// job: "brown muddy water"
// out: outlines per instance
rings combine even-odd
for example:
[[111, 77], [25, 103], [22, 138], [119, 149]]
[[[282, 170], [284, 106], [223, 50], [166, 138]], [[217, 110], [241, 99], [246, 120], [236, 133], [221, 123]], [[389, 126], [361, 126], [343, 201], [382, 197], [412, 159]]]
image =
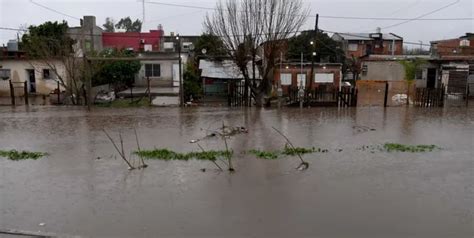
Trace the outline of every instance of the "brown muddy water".
[[[41, 160], [15, 162], [0, 158], [0, 228], [94, 237], [430, 237], [474, 238], [474, 108], [421, 109], [411, 108], [303, 109], [267, 110], [249, 109], [195, 108], [191, 109], [165, 108], [139, 109], [96, 109], [89, 113], [81, 109], [62, 107], [41, 107], [19, 108], [2, 107], [0, 111], [0, 149], [17, 149], [47, 152], [51, 155]], [[179, 151], [198, 151], [197, 146], [188, 142], [205, 134], [201, 129], [220, 127], [223, 120], [230, 125], [246, 126], [251, 132], [247, 135], [240, 135], [229, 141], [236, 154], [235, 166], [237, 173], [217, 172], [211, 163], [194, 161], [186, 162], [147, 161], [150, 167], [145, 170], [129, 172], [121, 160], [113, 157], [115, 151], [101, 130], [105, 129], [115, 134], [122, 130], [127, 150], [136, 149], [133, 128], [137, 126], [143, 148], [165, 147]], [[299, 163], [295, 157], [272, 161], [262, 161], [240, 152], [256, 148], [269, 150], [281, 148], [286, 142], [272, 130], [272, 125], [284, 132], [299, 146], [314, 146], [330, 149], [329, 153], [304, 156], [310, 163], [309, 170], [301, 172], [294, 169]], [[436, 144], [444, 149], [427, 153], [373, 153], [356, 149], [364, 145], [376, 145], [387, 142], [414, 144]], [[200, 144], [209, 149], [223, 149], [223, 141], [211, 139]]]

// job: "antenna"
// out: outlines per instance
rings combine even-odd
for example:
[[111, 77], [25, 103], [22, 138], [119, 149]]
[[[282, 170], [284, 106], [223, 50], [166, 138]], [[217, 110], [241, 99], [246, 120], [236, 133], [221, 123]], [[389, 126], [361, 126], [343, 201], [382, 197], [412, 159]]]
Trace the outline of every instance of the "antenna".
[[145, 27], [145, 12], [146, 14], [145, 7], [145, 0], [142, 0], [142, 15], [143, 13], [142, 20], [142, 32], [146, 29], [144, 29]]

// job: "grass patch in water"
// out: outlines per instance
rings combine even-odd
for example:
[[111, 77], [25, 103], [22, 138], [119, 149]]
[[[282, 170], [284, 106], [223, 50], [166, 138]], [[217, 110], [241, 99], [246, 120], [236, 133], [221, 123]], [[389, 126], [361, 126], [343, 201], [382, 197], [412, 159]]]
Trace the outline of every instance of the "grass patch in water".
[[184, 161], [188, 161], [192, 159], [198, 160], [209, 161], [215, 161], [220, 158], [226, 158], [234, 153], [231, 151], [228, 152], [224, 151], [210, 151], [200, 152], [180, 153], [166, 149], [156, 149], [154, 150], [143, 150], [138, 152], [134, 152], [134, 154], [147, 159], [163, 160], [168, 161], [177, 160]]
[[1, 150], [0, 151], [0, 157], [4, 157], [8, 159], [13, 161], [26, 160], [30, 159], [35, 160], [39, 159], [48, 155], [47, 153], [37, 152], [22, 151], [12, 150], [7, 151]]
[[408, 145], [392, 143], [387, 143], [383, 145], [383, 148], [388, 152], [407, 152], [416, 153], [431, 152], [436, 149], [440, 149], [438, 146], [434, 145]]
[[300, 155], [316, 153], [327, 153], [330, 152], [326, 149], [317, 148], [317, 150], [315, 147], [309, 148], [304, 148], [300, 147], [292, 148], [288, 146], [285, 146], [284, 150], [282, 152], [283, 155], [292, 156], [294, 156], [300, 154]]
[[279, 152], [270, 151], [254, 150], [250, 150], [249, 153], [254, 155], [258, 158], [260, 159], [273, 160], [278, 159], [279, 155]]

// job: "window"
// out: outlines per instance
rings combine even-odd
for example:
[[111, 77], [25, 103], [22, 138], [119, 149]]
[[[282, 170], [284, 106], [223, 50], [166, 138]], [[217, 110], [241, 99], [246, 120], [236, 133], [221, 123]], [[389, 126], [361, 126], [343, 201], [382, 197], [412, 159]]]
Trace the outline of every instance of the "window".
[[302, 88], [306, 87], [306, 74], [299, 74], [297, 75], [298, 87], [302, 87], [300, 86], [304, 87]]
[[351, 51], [357, 51], [358, 49], [358, 45], [356, 44], [352, 44], [354, 43], [348, 45], [348, 50]]
[[415, 79], [422, 80], [423, 78], [423, 71], [422, 69], [418, 69], [416, 70]]
[[334, 74], [332, 73], [316, 73], [315, 76], [315, 82], [318, 83], [334, 83]]
[[148, 77], [160, 77], [161, 75], [161, 68], [160, 64], [145, 64], [145, 76]]
[[368, 72], [368, 66], [367, 65], [363, 65], [362, 70], [362, 74], [363, 76], [367, 76]]
[[89, 40], [85, 40], [85, 50], [87, 51], [91, 51], [92, 47], [91, 41]]
[[51, 79], [51, 77], [50, 70], [48, 69], [43, 69], [43, 79]]
[[390, 43], [389, 42], [388, 47], [389, 52], [396, 51], [396, 45], [392, 43]]
[[470, 41], [466, 39], [460, 41], [460, 46], [463, 47], [469, 47], [470, 45]]
[[280, 79], [282, 87], [284, 85], [291, 85], [292, 83], [292, 75], [288, 73], [283, 73], [281, 74], [280, 75]]
[[172, 42], [165, 42], [164, 45], [164, 49], [174, 49], [174, 43]]
[[150, 52], [154, 49], [153, 48], [151, 44], [145, 44], [144, 47], [144, 51], [146, 52]]

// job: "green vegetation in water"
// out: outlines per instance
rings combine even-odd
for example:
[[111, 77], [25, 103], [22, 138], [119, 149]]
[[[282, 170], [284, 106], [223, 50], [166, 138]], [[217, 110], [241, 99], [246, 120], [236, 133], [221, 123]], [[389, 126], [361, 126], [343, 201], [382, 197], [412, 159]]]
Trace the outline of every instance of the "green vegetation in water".
[[95, 105], [99, 107], [110, 108], [127, 108], [142, 107], [146, 107], [150, 106], [150, 105], [147, 99], [143, 99], [138, 101], [133, 101], [133, 102], [129, 99], [117, 99], [113, 101], [108, 103], [97, 104]]
[[260, 159], [273, 160], [280, 158], [282, 156], [294, 156], [307, 154], [320, 153], [327, 153], [330, 151], [326, 149], [317, 148], [313, 147], [311, 148], [307, 148], [297, 147], [293, 149], [287, 145], [282, 151], [267, 151], [255, 149], [254, 150], [250, 150], [247, 152], [256, 156], [256, 157]]
[[278, 159], [279, 155], [279, 152], [270, 151], [254, 150], [250, 150], [249, 153], [255, 155], [257, 158], [269, 160], [273, 160]]
[[47, 153], [37, 152], [22, 151], [12, 150], [7, 151], [1, 150], [0, 151], [0, 157], [4, 157], [14, 161], [25, 160], [30, 159], [35, 160], [39, 159], [48, 155]]
[[232, 150], [228, 152], [224, 151], [206, 151], [200, 152], [180, 153], [166, 149], [157, 149], [153, 150], [144, 150], [133, 153], [147, 159], [153, 159], [169, 161], [175, 160], [188, 161], [192, 159], [206, 161], [215, 161], [220, 158], [227, 158], [233, 154]]
[[317, 148], [317, 149], [314, 147], [310, 148], [306, 148], [298, 147], [292, 148], [288, 146], [285, 146], [284, 150], [282, 152], [283, 155], [291, 156], [308, 154], [317, 153], [326, 153], [330, 152], [326, 149]]
[[436, 149], [440, 149], [438, 146], [434, 145], [407, 145], [392, 143], [387, 143], [383, 145], [383, 148], [388, 152], [409, 152], [414, 153], [431, 152]]

